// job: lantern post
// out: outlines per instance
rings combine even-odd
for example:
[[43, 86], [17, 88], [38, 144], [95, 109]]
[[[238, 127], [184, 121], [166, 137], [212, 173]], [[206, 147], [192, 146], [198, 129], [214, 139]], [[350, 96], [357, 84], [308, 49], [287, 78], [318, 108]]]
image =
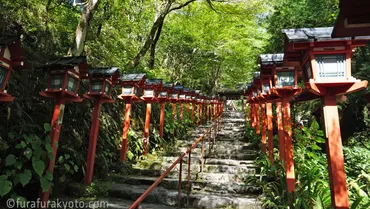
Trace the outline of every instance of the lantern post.
[[162, 80], [160, 79], [153, 79], [151, 80], [146, 80], [145, 85], [145, 90], [143, 96], [141, 97], [146, 103], [146, 115], [145, 119], [144, 138], [144, 148], [143, 155], [145, 155], [148, 153], [149, 145], [149, 134], [150, 128], [151, 108], [151, 104], [159, 101], [157, 97], [157, 93], [162, 87]]
[[19, 38], [15, 36], [0, 36], [0, 102], [12, 102], [15, 98], [8, 94], [6, 89], [8, 81], [13, 70], [18, 70], [26, 68], [23, 61], [23, 52]]
[[122, 91], [122, 94], [117, 97], [126, 103], [123, 126], [122, 139], [120, 158], [121, 161], [126, 161], [127, 157], [128, 145], [128, 134], [130, 126], [130, 122], [131, 106], [133, 102], [137, 102], [137, 103], [142, 101], [140, 97], [143, 87], [144, 89], [145, 81], [145, 74], [122, 74], [120, 78]]
[[199, 98], [200, 90], [195, 90], [193, 95], [192, 98], [192, 110], [191, 117], [193, 126], [194, 125], [196, 125], [196, 120], [195, 109], [197, 102], [198, 96]]
[[202, 124], [202, 122], [203, 116], [202, 118], [203, 112], [203, 95], [204, 94], [200, 93], [197, 99], [198, 109], [197, 125], [200, 126], [198, 125]]
[[160, 138], [164, 139], [163, 138], [164, 127], [165, 113], [165, 103], [171, 100], [170, 99], [169, 93], [172, 92], [173, 92], [174, 86], [174, 84], [169, 82], [165, 82], [167, 83], [164, 83], [161, 91], [160, 92], [158, 96], [158, 98], [160, 105], [160, 127], [159, 132]]
[[[173, 121], [174, 123], [177, 119], [177, 112], [176, 107], [179, 100], [179, 95], [183, 90], [183, 86], [179, 85], [176, 85], [175, 84], [174, 89], [171, 93], [170, 100], [172, 104], [172, 111]], [[175, 134], [175, 130], [172, 130], [173, 133], [173, 137]]]
[[272, 104], [272, 100], [270, 97], [270, 90], [272, 86], [271, 77], [271, 75], [267, 74], [262, 74], [263, 70], [261, 68], [261, 86], [262, 92], [259, 96], [261, 101], [265, 101], [266, 108], [266, 112], [265, 123], [267, 125], [268, 133], [268, 149], [269, 159], [272, 165], [273, 164], [274, 164], [274, 152], [273, 145], [274, 147], [273, 138], [273, 121]]
[[254, 98], [257, 103], [257, 107], [261, 106], [260, 107], [261, 111], [261, 127], [260, 124], [260, 120], [258, 112], [257, 111], [256, 117], [257, 115], [257, 134], [261, 133], [261, 137], [262, 149], [263, 153], [266, 153], [267, 148], [266, 141], [266, 131], [267, 123], [266, 106], [264, 98], [259, 95], [262, 93], [262, 87], [261, 89], [262, 84], [261, 83], [260, 72], [255, 72], [254, 74], [253, 81], [255, 93], [256, 93]]
[[[72, 102], [81, 102], [82, 100], [77, 94], [79, 87], [81, 78], [87, 78], [88, 65], [86, 61], [86, 57], [81, 56], [79, 57], [67, 57], [61, 58], [55, 61], [48, 63], [43, 67], [48, 73], [48, 88], [44, 91], [40, 92], [40, 95], [44, 97], [49, 98], [55, 99], [55, 105], [52, 119], [51, 124], [51, 129], [50, 133], [52, 152], [53, 157], [49, 160], [49, 164], [47, 170], [52, 174], [53, 174], [59, 139], [64, 113], [65, 102], [69, 101]], [[50, 190], [49, 188], [48, 190], [42, 193], [41, 200], [44, 204], [49, 200]]]
[[283, 54], [263, 54], [259, 56], [258, 61], [261, 73], [262, 86], [263, 90], [263, 94], [260, 95], [266, 100], [268, 123], [268, 135], [269, 157], [272, 164], [274, 160], [273, 157], [273, 125], [272, 102], [276, 102], [277, 125], [278, 129], [279, 147], [279, 157], [282, 162], [283, 156], [285, 152], [285, 140], [283, 130], [282, 118], [281, 109], [281, 104], [280, 102], [281, 98], [277, 95], [272, 93], [271, 88], [275, 86], [276, 82], [273, 78], [273, 68], [277, 66], [281, 66], [283, 61]]
[[90, 82], [89, 91], [83, 96], [87, 99], [94, 101], [94, 107], [91, 127], [90, 132], [89, 146], [88, 150], [87, 165], [84, 182], [86, 185], [90, 185], [92, 181], [96, 148], [100, 123], [99, 118], [101, 106], [104, 103], [113, 103], [114, 101], [111, 96], [112, 87], [119, 84], [119, 68], [115, 67], [111, 68], [96, 68], [88, 70]]
[[189, 92], [189, 89], [187, 88], [183, 88], [181, 92], [179, 92], [179, 96], [178, 101], [180, 104], [180, 120], [181, 124], [183, 122], [184, 108], [184, 104], [186, 101], [186, 97]]
[[343, 154], [338, 111], [336, 100], [336, 96], [351, 93], [366, 88], [368, 82], [355, 79], [351, 74], [351, 58], [354, 48], [360, 46], [365, 46], [369, 38], [360, 38], [356, 37], [337, 39], [331, 39], [333, 28], [313, 28], [293, 29], [283, 30], [285, 37], [285, 51], [287, 62], [298, 55], [303, 55], [300, 61], [306, 88], [312, 93], [320, 96], [323, 104], [323, 112], [325, 124], [326, 134], [327, 155], [332, 204], [335, 209], [349, 209], [348, 191], [346, 183], [346, 178], [344, 166], [344, 158]]

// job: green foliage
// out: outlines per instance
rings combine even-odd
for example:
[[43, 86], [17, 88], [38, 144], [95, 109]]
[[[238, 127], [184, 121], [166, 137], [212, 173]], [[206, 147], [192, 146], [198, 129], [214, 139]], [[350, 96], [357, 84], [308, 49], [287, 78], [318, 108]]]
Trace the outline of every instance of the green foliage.
[[12, 132], [9, 133], [9, 138], [13, 139], [15, 144], [14, 149], [9, 152], [15, 154], [8, 154], [6, 158], [4, 167], [1, 172], [0, 181], [1, 188], [0, 191], [0, 196], [2, 197], [11, 193], [13, 198], [17, 196], [17, 188], [23, 187], [34, 182], [38, 182], [43, 191], [47, 191], [50, 187], [54, 176], [48, 171], [45, 172], [45, 162], [52, 157], [52, 150], [50, 146], [50, 138], [48, 135], [50, 128], [50, 124], [44, 124], [44, 130], [41, 137], [35, 134], [28, 134], [18, 135]]

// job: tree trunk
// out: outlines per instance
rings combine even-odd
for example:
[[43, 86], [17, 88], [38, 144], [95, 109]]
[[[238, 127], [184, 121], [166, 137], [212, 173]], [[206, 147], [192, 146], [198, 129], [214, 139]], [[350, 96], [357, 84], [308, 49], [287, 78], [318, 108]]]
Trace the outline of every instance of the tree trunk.
[[69, 52], [70, 56], [72, 54], [75, 56], [80, 56], [83, 52], [87, 35], [89, 24], [93, 16], [93, 13], [97, 6], [99, 2], [99, 0], [90, 0], [87, 5], [86, 4], [82, 12], [80, 21], [76, 29], [75, 43], [73, 49]]
[[[186, 2], [182, 4], [177, 5], [171, 8], [173, 1], [174, 0], [167, 0], [163, 10], [161, 10], [159, 15], [157, 14], [156, 13], [157, 17], [153, 24], [148, 36], [144, 43], [144, 44], [135, 57], [126, 64], [126, 68], [129, 69], [136, 67], [141, 61], [146, 54], [149, 49], [151, 48], [151, 52], [155, 55], [155, 50], [156, 44], [160, 37], [161, 30], [166, 16], [172, 11], [181, 9], [184, 7], [197, 0], [189, 0]], [[154, 67], [154, 56], [151, 56], [151, 59], [149, 65]]]
[[152, 44], [151, 45], [150, 57], [149, 64], [149, 69], [154, 69], [155, 61], [156, 43], [157, 45], [158, 40], [159, 40], [163, 25], [163, 21], [158, 28], [154, 39]]

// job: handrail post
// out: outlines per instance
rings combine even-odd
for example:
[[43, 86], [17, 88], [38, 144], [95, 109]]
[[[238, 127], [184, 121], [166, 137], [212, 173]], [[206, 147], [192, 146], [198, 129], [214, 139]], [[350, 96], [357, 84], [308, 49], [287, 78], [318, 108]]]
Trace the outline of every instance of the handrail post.
[[189, 150], [188, 155], [188, 169], [187, 188], [188, 186], [187, 191], [188, 189], [187, 194], [187, 206], [189, 209], [189, 199], [191, 187], [190, 183], [191, 175], [191, 150]]
[[181, 195], [182, 179], [182, 160], [181, 158], [180, 165], [179, 174], [178, 189], [178, 208], [180, 209], [181, 207]]
[[202, 140], [201, 156], [201, 165], [200, 172], [203, 173], [204, 163], [204, 137]]
[[214, 122], [214, 127], [215, 125], [214, 130], [214, 139], [213, 137], [214, 141], [214, 146], [216, 146], [216, 142], [217, 128], [217, 123]]

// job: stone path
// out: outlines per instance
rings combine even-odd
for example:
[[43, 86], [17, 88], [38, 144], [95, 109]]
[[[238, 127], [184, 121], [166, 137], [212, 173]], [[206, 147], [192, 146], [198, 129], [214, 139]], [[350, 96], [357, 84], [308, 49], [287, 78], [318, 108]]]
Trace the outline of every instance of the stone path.
[[[217, 208], [254, 209], [261, 208], [260, 204], [257, 199], [257, 195], [261, 193], [261, 189], [252, 185], [246, 185], [243, 181], [247, 175], [257, 175], [259, 169], [253, 164], [258, 153], [251, 148], [250, 144], [244, 142], [244, 123], [243, 114], [238, 112], [227, 112], [223, 114], [222, 128], [216, 139], [216, 143], [210, 151], [208, 151], [209, 143], [205, 139], [205, 161], [203, 174], [200, 172], [201, 158], [201, 143], [191, 152], [191, 192], [189, 196], [189, 208], [199, 208], [206, 209]], [[133, 175], [112, 175], [111, 177], [114, 183], [109, 191], [109, 208], [126, 208], [144, 192], [183, 152], [187, 150], [197, 137], [203, 133], [205, 126], [193, 131], [191, 140], [182, 140], [177, 142], [177, 148], [172, 152], [164, 153], [162, 158], [151, 161], [145, 161], [139, 162]], [[162, 209], [177, 208], [178, 200], [177, 192], [178, 186], [179, 165], [177, 165], [168, 175], [146, 198], [139, 208], [148, 209]], [[188, 156], [183, 159], [182, 186], [181, 207], [187, 208], [187, 168]]]

